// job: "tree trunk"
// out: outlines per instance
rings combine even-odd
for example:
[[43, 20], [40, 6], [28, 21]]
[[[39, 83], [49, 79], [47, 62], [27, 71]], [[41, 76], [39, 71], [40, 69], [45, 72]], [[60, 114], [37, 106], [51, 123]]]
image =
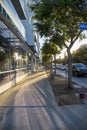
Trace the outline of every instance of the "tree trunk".
[[70, 49], [67, 49], [68, 57], [68, 86], [67, 87], [71, 89], [72, 87], [72, 56], [70, 52]]
[[52, 55], [50, 58], [50, 75], [52, 72]]
[[54, 60], [55, 68], [55, 72], [54, 72], [56, 75], [56, 53], [54, 56]]

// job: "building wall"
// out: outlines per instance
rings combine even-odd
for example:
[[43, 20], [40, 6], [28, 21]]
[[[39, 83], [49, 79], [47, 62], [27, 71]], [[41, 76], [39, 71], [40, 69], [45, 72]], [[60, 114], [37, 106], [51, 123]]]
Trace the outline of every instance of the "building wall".
[[[27, 21], [26, 22], [24, 21], [23, 22], [25, 22], [25, 24], [24, 24], [26, 27], [29, 27], [29, 28], [27, 28], [27, 38], [26, 39], [28, 40], [30, 45], [34, 45], [37, 53], [37, 56], [40, 57], [40, 42], [39, 42], [39, 33], [36, 31], [35, 27], [33, 26], [33, 23], [35, 23], [35, 21], [34, 20], [32, 20], [32, 17], [34, 15], [33, 13], [29, 7], [34, 2], [33, 0], [26, 0], [26, 9], [25, 10], [26, 10]], [[36, 3], [38, 0], [35, 0]], [[27, 24], [26, 23], [27, 23]], [[27, 25], [27, 26], [26, 25]], [[36, 39], [36, 40], [35, 40]]]
[[32, 14], [30, 10], [26, 4], [25, 9], [26, 19], [24, 20], [22, 20], [22, 22], [24, 26], [26, 31], [25, 36], [26, 34], [26, 40], [29, 45], [34, 45], [34, 35], [33, 26], [33, 22], [31, 18]]
[[[5, 91], [13, 85], [18, 81], [28, 74], [31, 70], [30, 66], [31, 59], [30, 54], [31, 56], [31, 50], [25, 46], [24, 42], [26, 41], [25, 36], [25, 29], [13, 6], [11, 2], [11, 0], [1, 0], [0, 3], [1, 7], [0, 5], [0, 55], [1, 53], [0, 58], [0, 93], [4, 92]], [[15, 34], [14, 31], [15, 33], [14, 27], [15, 27], [20, 31], [18, 32], [17, 30]], [[12, 25], [10, 20], [12, 20], [15, 25], [15, 26]], [[21, 33], [23, 37], [23, 40], [21, 40], [22, 38], [20, 34]], [[8, 15], [10, 18], [11, 19], [7, 18]], [[17, 35], [20, 35], [18, 38]]]
[[6, 12], [10, 17], [13, 22], [22, 35], [25, 39], [25, 29], [23, 25], [16, 12], [10, 0], [1, 0], [0, 2], [2, 6], [3, 6], [6, 11]]

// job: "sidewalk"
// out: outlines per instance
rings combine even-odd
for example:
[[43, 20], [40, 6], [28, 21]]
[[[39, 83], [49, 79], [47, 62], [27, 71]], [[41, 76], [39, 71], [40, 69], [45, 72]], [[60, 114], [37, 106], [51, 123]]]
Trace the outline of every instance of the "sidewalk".
[[26, 77], [24, 81], [23, 80], [20, 82], [18, 83], [22, 86], [20, 90], [21, 91], [18, 91], [14, 99], [14, 105], [9, 107], [10, 106], [6, 106], [9, 108], [6, 112], [3, 118], [1, 128], [0, 130], [42, 130], [87, 130], [87, 105], [79, 104], [81, 105], [70, 105], [58, 106], [50, 84], [46, 74], [43, 68], [40, 68], [38, 72], [33, 74]]

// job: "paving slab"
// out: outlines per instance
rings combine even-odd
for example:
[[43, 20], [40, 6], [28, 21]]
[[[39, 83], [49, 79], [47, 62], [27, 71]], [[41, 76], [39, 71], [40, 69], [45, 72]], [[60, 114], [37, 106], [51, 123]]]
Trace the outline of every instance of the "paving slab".
[[6, 112], [4, 113], [1, 125], [1, 129], [0, 130], [87, 130], [87, 106], [86, 104], [76, 105], [70, 105], [58, 106], [52, 89], [46, 74], [45, 71], [39, 71], [39, 72], [34, 74], [29, 77], [29, 81], [25, 82], [25, 83], [20, 90], [16, 95], [14, 99], [14, 105], [12, 106], [3, 106], [0, 109], [4, 109], [4, 107], [7, 107]]

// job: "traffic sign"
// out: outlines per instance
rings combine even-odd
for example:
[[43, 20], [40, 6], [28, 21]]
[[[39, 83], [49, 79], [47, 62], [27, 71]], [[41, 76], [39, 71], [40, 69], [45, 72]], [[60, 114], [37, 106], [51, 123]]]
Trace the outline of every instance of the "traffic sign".
[[80, 25], [79, 25], [81, 30], [87, 30], [87, 23], [80, 23]]
[[87, 3], [87, 0], [85, 0], [85, 3]]

